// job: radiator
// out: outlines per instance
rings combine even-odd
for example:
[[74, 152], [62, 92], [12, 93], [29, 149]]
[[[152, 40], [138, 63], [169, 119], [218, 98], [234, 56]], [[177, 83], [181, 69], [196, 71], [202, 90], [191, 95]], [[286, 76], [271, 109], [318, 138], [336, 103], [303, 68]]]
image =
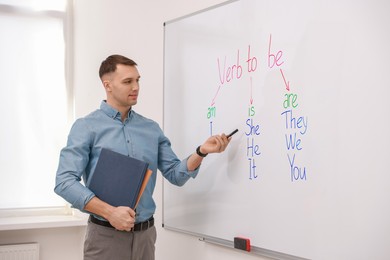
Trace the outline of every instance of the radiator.
[[39, 260], [39, 244], [37, 243], [32, 243], [28, 244], [24, 244], [6, 245], [0, 245], [0, 260]]

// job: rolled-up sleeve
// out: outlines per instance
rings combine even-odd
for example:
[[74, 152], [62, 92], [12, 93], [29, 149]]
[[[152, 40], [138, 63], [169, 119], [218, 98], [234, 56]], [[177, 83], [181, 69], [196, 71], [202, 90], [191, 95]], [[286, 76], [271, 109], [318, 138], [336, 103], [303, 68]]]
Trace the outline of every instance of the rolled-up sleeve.
[[54, 191], [66, 200], [74, 207], [80, 210], [83, 210], [86, 204], [95, 196], [93, 192], [84, 186], [81, 182], [82, 177], [85, 173], [85, 170], [89, 162], [90, 144], [91, 134], [88, 130], [87, 125], [82, 119], [78, 119], [73, 125], [68, 137], [67, 145], [61, 150], [60, 154], [59, 165], [56, 174], [56, 178]]
[[159, 146], [159, 163], [158, 167], [164, 177], [171, 183], [178, 186], [182, 186], [191, 178], [195, 178], [199, 171], [199, 167], [193, 171], [188, 171], [187, 163], [188, 157], [183, 160], [179, 160], [178, 158], [171, 148], [171, 144], [169, 140], [165, 135], [161, 133], [161, 138]]

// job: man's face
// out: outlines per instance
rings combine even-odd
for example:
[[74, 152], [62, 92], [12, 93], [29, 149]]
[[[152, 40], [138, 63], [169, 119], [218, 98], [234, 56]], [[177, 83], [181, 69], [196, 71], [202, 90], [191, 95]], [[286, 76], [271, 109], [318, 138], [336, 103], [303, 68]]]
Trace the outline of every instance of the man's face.
[[119, 64], [118, 63], [116, 71], [108, 75], [108, 76], [104, 83], [106, 88], [107, 94], [107, 101], [113, 106], [118, 109], [121, 108], [128, 108], [136, 104], [137, 102], [139, 91], [139, 82], [140, 76], [136, 66], [130, 66]]

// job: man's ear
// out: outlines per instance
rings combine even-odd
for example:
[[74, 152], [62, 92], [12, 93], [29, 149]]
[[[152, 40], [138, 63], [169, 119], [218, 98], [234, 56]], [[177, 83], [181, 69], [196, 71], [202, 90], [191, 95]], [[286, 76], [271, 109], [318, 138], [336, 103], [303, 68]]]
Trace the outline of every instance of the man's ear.
[[104, 87], [106, 91], [111, 91], [110, 81], [108, 80], [103, 80], [102, 82]]

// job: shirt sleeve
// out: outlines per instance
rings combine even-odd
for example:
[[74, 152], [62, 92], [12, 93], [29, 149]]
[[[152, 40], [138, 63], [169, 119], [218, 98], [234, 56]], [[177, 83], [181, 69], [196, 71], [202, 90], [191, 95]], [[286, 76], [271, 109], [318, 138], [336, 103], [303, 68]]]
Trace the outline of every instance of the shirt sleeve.
[[60, 155], [59, 164], [56, 175], [56, 182], [54, 190], [55, 192], [66, 200], [74, 207], [80, 210], [83, 210], [86, 204], [95, 196], [93, 192], [81, 184], [81, 180], [89, 161], [91, 134], [84, 120], [78, 119], [73, 125], [70, 131], [66, 147], [61, 150]]
[[161, 130], [161, 140], [159, 144], [158, 163], [158, 167], [164, 177], [171, 183], [178, 186], [182, 186], [191, 178], [195, 178], [198, 174], [200, 167], [199, 167], [193, 171], [189, 171], [187, 167], [187, 163], [188, 157], [182, 160], [178, 159], [178, 158], [172, 149], [170, 140], [164, 135]]

